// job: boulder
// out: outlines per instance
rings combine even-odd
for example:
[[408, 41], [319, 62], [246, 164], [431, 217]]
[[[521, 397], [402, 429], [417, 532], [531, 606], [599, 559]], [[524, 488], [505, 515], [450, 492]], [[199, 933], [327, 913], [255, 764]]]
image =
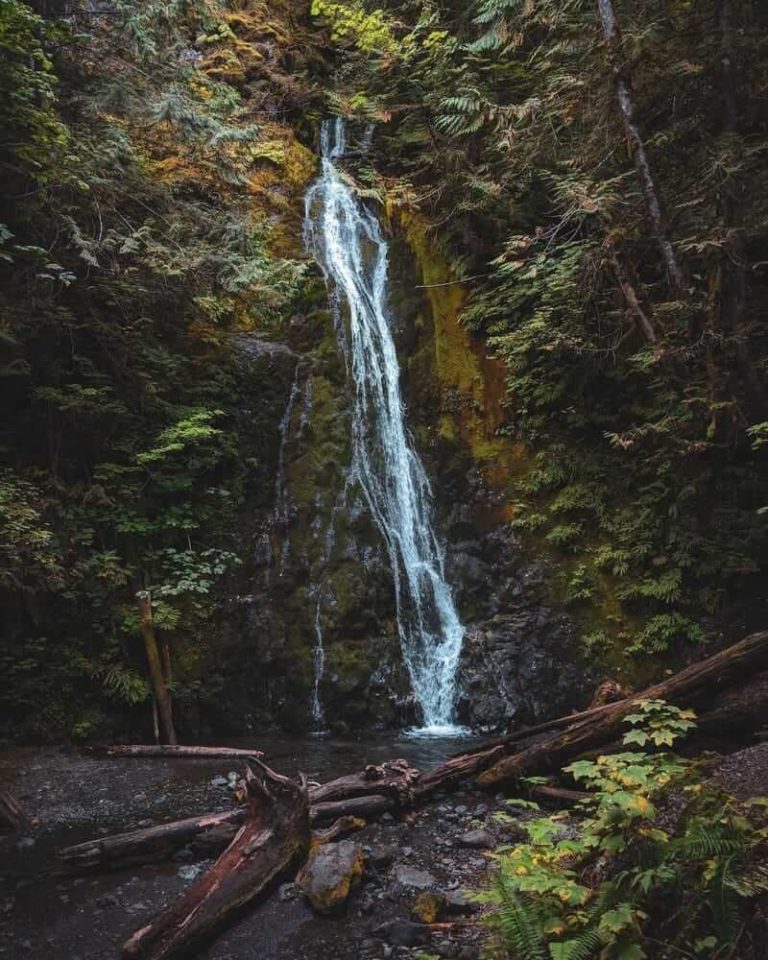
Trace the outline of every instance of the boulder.
[[332, 914], [342, 910], [352, 890], [359, 884], [364, 868], [364, 858], [361, 846], [351, 841], [342, 841], [335, 843], [327, 843], [314, 848], [297, 879], [297, 884], [309, 901], [315, 911], [322, 914]]

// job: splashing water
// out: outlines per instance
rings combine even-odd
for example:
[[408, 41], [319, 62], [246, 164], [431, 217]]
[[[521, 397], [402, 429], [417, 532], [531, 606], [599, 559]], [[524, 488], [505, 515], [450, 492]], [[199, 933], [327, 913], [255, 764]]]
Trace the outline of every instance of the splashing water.
[[444, 736], [464, 732], [453, 726], [457, 670], [464, 632], [444, 572], [444, 557], [432, 525], [432, 498], [428, 478], [408, 434], [399, 383], [400, 373], [387, 302], [388, 249], [377, 220], [355, 197], [336, 165], [346, 149], [345, 123], [339, 118], [323, 123], [321, 135], [322, 171], [306, 195], [305, 226], [306, 244], [333, 285], [332, 299], [345, 306], [348, 324], [339, 328], [339, 339], [354, 386], [350, 480], [359, 483], [373, 517], [384, 538], [392, 569], [401, 649], [415, 696], [422, 710], [424, 727], [411, 733], [422, 736]]

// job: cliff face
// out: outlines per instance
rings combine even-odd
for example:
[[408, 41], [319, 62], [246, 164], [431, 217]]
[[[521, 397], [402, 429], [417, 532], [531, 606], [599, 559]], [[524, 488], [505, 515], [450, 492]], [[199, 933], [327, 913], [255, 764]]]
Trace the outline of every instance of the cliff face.
[[[136, 591], [151, 593], [157, 634], [170, 657], [179, 728], [190, 735], [278, 726], [303, 730], [323, 722], [338, 731], [408, 724], [416, 719], [400, 654], [390, 560], [360, 490], [350, 481], [350, 384], [325, 283], [303, 248], [303, 197], [318, 168], [314, 139], [331, 97], [328, 60], [304, 3], [193, 4], [169, 14], [162, 3], [122, 9], [120, 25], [94, 11], [80, 12], [68, 26], [17, 1], [2, 7], [17, 31], [19, 69], [8, 84], [49, 84], [38, 113], [0, 116], [18, 155], [0, 158], [9, 172], [2, 200], [3, 356], [2, 402], [14, 415], [4, 427], [0, 489], [1, 690], [9, 737], [151, 735], [151, 705], [136, 611]], [[390, 295], [409, 426], [433, 486], [437, 530], [446, 550], [447, 571], [467, 633], [460, 677], [462, 720], [489, 726], [576, 702], [580, 694], [570, 660], [571, 625], [547, 609], [543, 574], [511, 531], [510, 482], [530, 470], [523, 447], [505, 436], [505, 369], [458, 322], [466, 295], [415, 210], [393, 199], [375, 206], [390, 242]], [[43, 65], [27, 77], [27, 62]]]
[[[271, 723], [302, 729], [319, 722], [310, 715], [319, 643], [325, 658], [318, 688], [324, 723], [340, 733], [364, 726], [398, 726], [416, 720], [400, 655], [391, 569], [386, 549], [359, 488], [347, 478], [350, 459], [350, 384], [323, 281], [309, 281], [301, 309], [282, 332], [279, 344], [246, 335], [233, 339], [244, 383], [254, 393], [243, 414], [241, 459], [247, 462], [267, 434], [271, 439], [269, 467], [252, 489], [237, 529], [247, 547], [237, 597], [224, 606], [227, 694], [232, 726]], [[475, 726], [494, 727], [514, 719], [531, 719], [581, 702], [583, 681], [573, 662], [573, 628], [567, 618], [548, 609], [543, 571], [522, 548], [508, 524], [515, 513], [509, 501], [509, 481], [529, 469], [523, 448], [504, 436], [505, 369], [458, 322], [465, 294], [415, 215], [393, 207], [382, 212], [390, 242], [390, 298], [409, 426], [432, 483], [438, 532], [446, 547], [447, 574], [467, 630], [460, 674], [459, 718]], [[253, 411], [262, 405], [265, 382], [272, 391], [271, 421], [249, 431]]]

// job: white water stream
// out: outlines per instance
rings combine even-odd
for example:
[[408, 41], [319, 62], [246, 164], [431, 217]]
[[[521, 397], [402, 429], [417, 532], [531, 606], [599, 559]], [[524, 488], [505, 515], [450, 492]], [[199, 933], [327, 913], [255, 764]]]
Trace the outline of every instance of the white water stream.
[[387, 300], [388, 274], [388, 247], [376, 218], [355, 196], [337, 165], [346, 148], [346, 130], [341, 118], [324, 122], [321, 135], [322, 170], [306, 197], [305, 228], [307, 245], [333, 285], [333, 295], [344, 308], [346, 323], [339, 325], [339, 338], [353, 382], [352, 457], [349, 480], [358, 483], [387, 546], [392, 570], [401, 650], [425, 726], [413, 733], [444, 735], [459, 732], [453, 725], [456, 694], [456, 675], [464, 633], [444, 571], [444, 553], [433, 528], [431, 491], [428, 478], [408, 432], [400, 386], [400, 372]]

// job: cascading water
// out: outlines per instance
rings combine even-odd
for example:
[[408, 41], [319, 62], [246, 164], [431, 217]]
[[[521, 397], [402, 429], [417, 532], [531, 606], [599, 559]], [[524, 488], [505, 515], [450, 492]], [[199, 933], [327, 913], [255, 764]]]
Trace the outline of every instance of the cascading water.
[[348, 325], [339, 325], [339, 338], [353, 382], [352, 457], [349, 480], [358, 483], [387, 546], [393, 575], [400, 642], [413, 691], [423, 713], [423, 734], [448, 734], [459, 731], [453, 725], [456, 690], [456, 675], [464, 632], [444, 572], [443, 552], [432, 526], [432, 499], [428, 478], [408, 434], [399, 383], [400, 373], [387, 302], [388, 249], [377, 220], [355, 197], [336, 165], [345, 152], [345, 125], [340, 118], [323, 123], [321, 135], [322, 171], [307, 193], [305, 216], [306, 244], [334, 285], [332, 296], [346, 307]]

